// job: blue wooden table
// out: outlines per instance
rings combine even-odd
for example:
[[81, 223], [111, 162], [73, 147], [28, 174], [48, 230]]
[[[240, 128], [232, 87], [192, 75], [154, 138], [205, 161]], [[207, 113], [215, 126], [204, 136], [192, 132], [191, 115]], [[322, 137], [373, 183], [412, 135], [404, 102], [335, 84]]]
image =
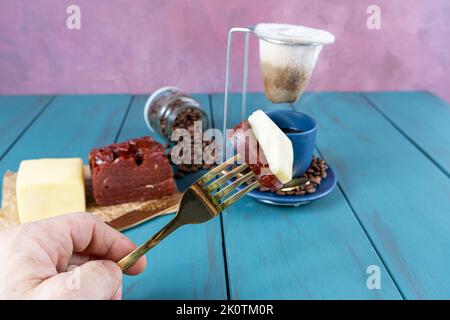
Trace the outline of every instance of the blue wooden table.
[[[319, 124], [317, 153], [333, 166], [338, 175], [338, 187], [328, 197], [298, 208], [276, 207], [260, 203], [247, 197], [206, 224], [183, 227], [148, 253], [148, 266], [145, 274], [124, 278], [124, 299], [397, 299], [450, 298], [450, 107], [448, 103], [427, 92], [354, 93], [323, 93], [305, 94], [295, 108], [314, 117]], [[7, 170], [16, 170], [22, 158], [82, 156], [86, 162], [90, 148], [149, 134], [141, 114], [146, 96], [116, 95], [79, 95], [75, 96], [0, 96], [0, 175]], [[195, 95], [205, 108], [213, 125], [221, 128], [223, 118], [223, 94], [209, 95]], [[135, 243], [141, 243], [171, 219], [166, 215], [125, 232]], [[273, 105], [261, 93], [249, 94], [249, 112], [257, 108], [290, 108], [286, 105]], [[238, 94], [231, 96], [230, 126], [238, 122], [241, 98]], [[368, 289], [367, 282], [373, 270], [380, 270], [381, 289]], [[197, 177], [191, 176], [179, 182], [180, 188], [184, 188]]]

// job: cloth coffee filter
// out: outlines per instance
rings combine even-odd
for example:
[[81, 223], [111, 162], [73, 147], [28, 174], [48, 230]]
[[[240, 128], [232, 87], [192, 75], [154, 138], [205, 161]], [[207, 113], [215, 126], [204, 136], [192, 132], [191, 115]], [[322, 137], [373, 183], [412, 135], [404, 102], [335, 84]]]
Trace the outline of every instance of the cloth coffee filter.
[[254, 30], [259, 39], [259, 47], [261, 68], [265, 92], [266, 96], [274, 103], [295, 103], [305, 90], [315, 66], [323, 45], [334, 42], [334, 36], [327, 31], [300, 26], [283, 24], [262, 23], [257, 25]]

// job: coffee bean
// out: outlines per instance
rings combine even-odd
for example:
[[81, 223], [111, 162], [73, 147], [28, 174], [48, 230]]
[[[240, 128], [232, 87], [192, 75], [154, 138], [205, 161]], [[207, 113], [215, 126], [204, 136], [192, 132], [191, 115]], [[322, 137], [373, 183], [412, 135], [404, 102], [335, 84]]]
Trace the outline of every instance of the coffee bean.
[[315, 192], [317, 190], [314, 188], [308, 188], [304, 191], [306, 191], [306, 193], [311, 194]]
[[319, 177], [312, 177], [310, 180], [310, 182], [313, 182], [315, 184], [320, 184], [321, 182], [321, 178]]

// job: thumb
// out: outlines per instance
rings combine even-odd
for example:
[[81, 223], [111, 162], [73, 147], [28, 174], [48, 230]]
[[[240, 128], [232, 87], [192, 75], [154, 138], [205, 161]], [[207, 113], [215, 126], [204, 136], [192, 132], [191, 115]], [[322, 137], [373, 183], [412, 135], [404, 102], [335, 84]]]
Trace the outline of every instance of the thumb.
[[80, 266], [74, 268], [70, 271], [61, 273], [42, 282], [36, 289], [36, 296], [40, 299], [77, 299], [96, 300], [115, 299], [121, 296], [122, 282], [122, 272], [117, 264], [111, 261], [105, 260], [88, 261]]

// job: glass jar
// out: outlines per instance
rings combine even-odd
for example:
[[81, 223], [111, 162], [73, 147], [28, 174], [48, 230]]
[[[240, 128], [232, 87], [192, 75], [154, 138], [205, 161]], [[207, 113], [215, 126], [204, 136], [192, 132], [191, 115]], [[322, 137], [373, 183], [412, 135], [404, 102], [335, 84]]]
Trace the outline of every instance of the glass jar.
[[192, 129], [195, 121], [202, 121], [202, 131], [208, 129], [209, 125], [207, 116], [199, 102], [176, 87], [163, 87], [152, 94], [147, 101], [144, 110], [144, 118], [148, 127], [154, 132], [155, 131], [164, 137], [170, 140], [173, 131], [178, 128]]

